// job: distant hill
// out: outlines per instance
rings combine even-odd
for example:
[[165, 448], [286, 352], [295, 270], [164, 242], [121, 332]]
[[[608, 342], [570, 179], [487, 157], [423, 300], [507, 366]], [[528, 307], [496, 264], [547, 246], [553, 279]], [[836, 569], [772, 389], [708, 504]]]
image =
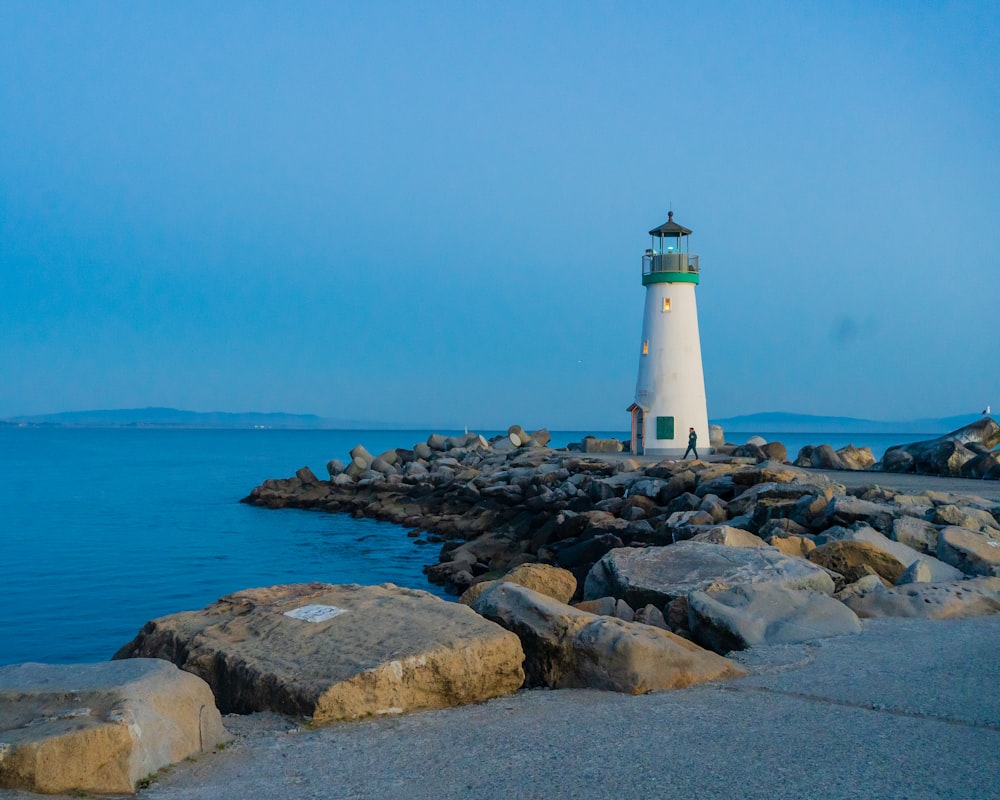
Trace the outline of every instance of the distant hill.
[[938, 418], [924, 418], [907, 421], [879, 421], [849, 417], [809, 415], [780, 412], [767, 412], [710, 420], [714, 424], [718, 424], [725, 430], [744, 432], [809, 433], [900, 433], [943, 434], [981, 419], [981, 415], [969, 414]]
[[197, 412], [157, 407], [125, 409], [63, 412], [52, 414], [14, 417], [2, 422], [6, 423], [37, 426], [46, 425], [74, 427], [152, 427], [175, 428], [252, 428], [258, 427], [284, 429], [375, 429], [391, 427], [382, 423], [355, 420], [331, 419], [309, 414], [265, 413]]

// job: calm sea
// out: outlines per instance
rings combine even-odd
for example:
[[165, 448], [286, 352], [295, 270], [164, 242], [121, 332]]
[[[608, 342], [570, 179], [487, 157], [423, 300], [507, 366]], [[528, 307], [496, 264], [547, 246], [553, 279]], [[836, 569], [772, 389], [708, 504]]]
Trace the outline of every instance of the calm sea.
[[[360, 442], [375, 454], [392, 447], [408, 447], [427, 438], [429, 431], [314, 431], [19, 428], [2, 426], [0, 430], [0, 555], [3, 565], [3, 602], [0, 606], [0, 664], [25, 662], [70, 663], [106, 660], [148, 620], [179, 611], [201, 608], [225, 594], [245, 588], [300, 581], [372, 584], [386, 582], [443, 593], [426, 581], [421, 567], [437, 561], [438, 545], [417, 545], [404, 529], [391, 524], [309, 511], [259, 509], [237, 502], [265, 478], [289, 476], [306, 464], [320, 477], [326, 477], [325, 463], [332, 457], [347, 461], [347, 451]], [[915, 437], [763, 434], [767, 438], [784, 442], [793, 458], [802, 444], [869, 444], [879, 457], [886, 447]], [[553, 447], [580, 440], [580, 432], [554, 432]], [[728, 441], [743, 442], [749, 434], [727, 433]]]

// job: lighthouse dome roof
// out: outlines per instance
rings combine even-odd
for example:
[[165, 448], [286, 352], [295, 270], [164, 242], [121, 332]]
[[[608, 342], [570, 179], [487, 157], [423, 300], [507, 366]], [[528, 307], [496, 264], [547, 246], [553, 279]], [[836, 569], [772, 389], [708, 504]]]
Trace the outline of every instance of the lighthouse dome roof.
[[668, 220], [660, 226], [649, 231], [649, 235], [654, 236], [678, 237], [684, 235], [692, 234], [691, 230], [673, 221], [673, 211], [668, 212]]

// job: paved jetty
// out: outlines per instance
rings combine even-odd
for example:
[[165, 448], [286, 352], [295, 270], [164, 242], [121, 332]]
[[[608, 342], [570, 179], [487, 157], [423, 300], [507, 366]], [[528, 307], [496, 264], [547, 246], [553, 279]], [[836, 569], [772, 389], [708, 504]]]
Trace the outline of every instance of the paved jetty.
[[[274, 714], [224, 718], [238, 739], [226, 749], [176, 766], [139, 794], [145, 800], [284, 798], [391, 798], [411, 800], [454, 798], [643, 798], [647, 797], [748, 798], [980, 798], [1000, 796], [1000, 658], [1000, 615], [968, 619], [939, 621], [867, 620], [863, 633], [801, 645], [758, 648], [741, 655], [752, 675], [739, 680], [641, 696], [586, 690], [534, 690], [472, 706], [307, 730]], [[0, 792], [4, 800], [22, 795]]]

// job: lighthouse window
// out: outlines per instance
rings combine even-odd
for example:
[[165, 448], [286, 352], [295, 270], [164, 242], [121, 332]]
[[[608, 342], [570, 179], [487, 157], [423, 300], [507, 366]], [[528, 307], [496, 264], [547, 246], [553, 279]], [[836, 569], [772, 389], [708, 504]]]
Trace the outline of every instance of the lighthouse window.
[[642, 350], [642, 354], [644, 355], [648, 355], [649, 348], [649, 344], [648, 340], [643, 341]]
[[674, 417], [670, 416], [658, 416], [656, 419], [656, 438], [660, 440], [669, 440], [674, 438]]
[[663, 298], [663, 303], [662, 312], [666, 312], [670, 311], [670, 298]]

